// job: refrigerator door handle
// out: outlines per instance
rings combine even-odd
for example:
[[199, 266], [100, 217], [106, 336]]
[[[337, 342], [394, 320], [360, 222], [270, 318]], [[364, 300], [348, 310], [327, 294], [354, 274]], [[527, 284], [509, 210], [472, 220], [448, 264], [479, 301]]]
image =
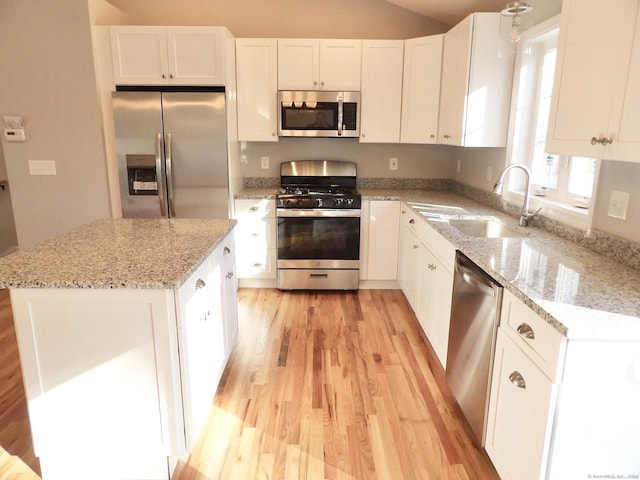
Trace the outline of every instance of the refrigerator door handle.
[[171, 142], [172, 138], [170, 133], [165, 134], [166, 167], [167, 187], [169, 210], [169, 217], [175, 217], [174, 194], [173, 186], [172, 163], [172, 146]]
[[156, 151], [155, 159], [156, 165], [156, 174], [157, 190], [158, 194], [159, 204], [161, 215], [163, 218], [166, 214], [166, 209], [164, 200], [165, 198], [162, 177], [163, 179], [162, 168], [162, 134], [157, 132], [156, 139], [156, 143], [155, 147]]

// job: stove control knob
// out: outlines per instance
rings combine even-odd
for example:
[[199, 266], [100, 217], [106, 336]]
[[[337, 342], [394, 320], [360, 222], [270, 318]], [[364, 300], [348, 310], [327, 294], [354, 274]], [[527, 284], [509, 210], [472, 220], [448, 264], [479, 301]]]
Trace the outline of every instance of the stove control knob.
[[284, 203], [286, 203], [286, 207], [293, 207], [295, 205], [295, 201], [293, 199], [289, 199]]
[[323, 199], [319, 198], [316, 198], [314, 201], [314, 205], [317, 207], [322, 207], [323, 205]]
[[336, 198], [334, 201], [335, 206], [338, 207], [343, 206], [344, 204], [344, 199], [342, 198]]
[[347, 202], [347, 206], [351, 206], [354, 202], [354, 199], [353, 198], [349, 198], [345, 201]]

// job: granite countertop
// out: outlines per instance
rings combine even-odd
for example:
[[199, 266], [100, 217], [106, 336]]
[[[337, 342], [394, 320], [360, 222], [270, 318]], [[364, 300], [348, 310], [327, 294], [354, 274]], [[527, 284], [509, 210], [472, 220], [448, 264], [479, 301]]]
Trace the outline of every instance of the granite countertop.
[[[407, 190], [358, 188], [364, 200], [397, 200], [428, 205], [428, 216], [422, 217], [451, 243], [560, 332], [569, 338], [583, 339], [640, 340], [640, 271], [535, 227], [519, 227], [517, 219], [452, 191], [411, 189]], [[524, 237], [504, 238], [471, 237], [462, 233], [446, 221], [451, 218], [489, 218], [495, 218], [512, 229], [521, 233]], [[249, 195], [263, 189], [244, 189], [235, 198], [258, 198]], [[265, 189], [268, 196], [275, 195], [275, 189]]]
[[0, 288], [82, 288], [105, 289], [119, 288], [162, 289], [179, 287], [235, 226], [235, 220], [149, 219], [115, 219], [97, 221], [31, 247], [0, 258]]

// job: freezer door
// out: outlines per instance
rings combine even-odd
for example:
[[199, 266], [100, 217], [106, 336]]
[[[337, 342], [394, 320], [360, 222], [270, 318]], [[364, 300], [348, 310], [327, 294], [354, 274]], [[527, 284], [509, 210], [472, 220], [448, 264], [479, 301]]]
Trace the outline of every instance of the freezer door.
[[166, 188], [164, 178], [162, 109], [160, 92], [112, 92], [112, 100], [115, 128], [120, 188], [122, 205], [122, 215], [126, 218], [150, 218], [167, 216]]
[[167, 179], [167, 187], [170, 216], [181, 218], [229, 218], [228, 164], [227, 160], [225, 94], [216, 92], [164, 92], [162, 96]]

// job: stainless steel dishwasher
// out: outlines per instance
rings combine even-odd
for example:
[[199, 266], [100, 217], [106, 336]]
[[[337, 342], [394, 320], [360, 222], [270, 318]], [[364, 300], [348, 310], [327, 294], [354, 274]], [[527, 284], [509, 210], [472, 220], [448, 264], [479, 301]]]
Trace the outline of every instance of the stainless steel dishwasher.
[[502, 298], [502, 287], [462, 253], [458, 251], [456, 257], [446, 372], [446, 380], [475, 435], [478, 445], [484, 446], [485, 440], [486, 418], [497, 329], [499, 323]]

